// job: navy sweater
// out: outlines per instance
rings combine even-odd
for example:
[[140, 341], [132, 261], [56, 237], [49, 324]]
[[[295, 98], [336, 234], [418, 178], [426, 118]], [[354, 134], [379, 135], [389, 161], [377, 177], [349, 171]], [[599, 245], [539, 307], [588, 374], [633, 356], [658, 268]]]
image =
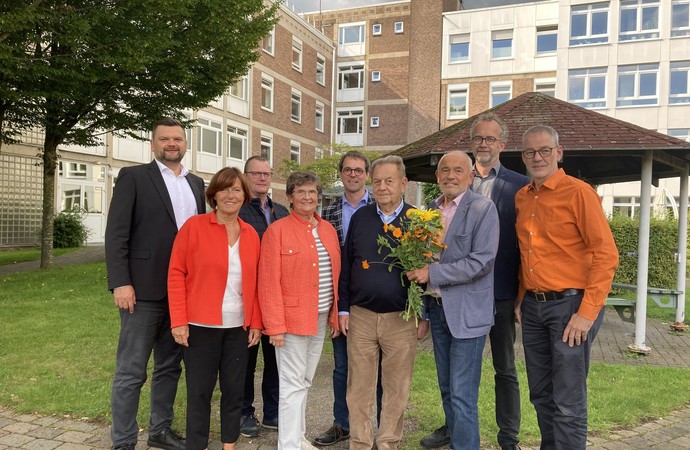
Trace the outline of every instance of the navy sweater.
[[[354, 213], [351, 219], [342, 256], [342, 265], [339, 283], [339, 300], [338, 305], [339, 311], [349, 311], [351, 306], [360, 306], [377, 313], [399, 312], [405, 309], [407, 297], [407, 290], [410, 284], [403, 274], [404, 286], [401, 281], [401, 270], [395, 267], [389, 273], [388, 265], [389, 259], [383, 264], [378, 263], [390, 252], [385, 247], [380, 255], [378, 252], [377, 237], [384, 234], [383, 223], [377, 212], [376, 204], [374, 203], [362, 207]], [[398, 227], [407, 210], [414, 207], [405, 203], [399, 215], [390, 224]], [[365, 259], [369, 264], [369, 269], [364, 269], [362, 263]]]

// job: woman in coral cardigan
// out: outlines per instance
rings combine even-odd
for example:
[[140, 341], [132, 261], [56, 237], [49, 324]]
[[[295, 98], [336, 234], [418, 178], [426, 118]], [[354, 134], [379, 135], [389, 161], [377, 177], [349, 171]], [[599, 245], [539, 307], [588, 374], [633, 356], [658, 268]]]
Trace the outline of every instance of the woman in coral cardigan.
[[286, 190], [292, 209], [290, 215], [271, 224], [262, 238], [259, 277], [259, 297], [266, 334], [270, 336], [270, 342], [275, 346], [279, 377], [279, 417], [278, 450], [313, 449], [305, 437], [305, 411], [308, 392], [321, 355], [327, 322], [331, 328], [331, 337], [339, 335], [337, 324], [337, 284], [340, 272], [340, 246], [336, 231], [330, 223], [320, 218], [315, 212], [321, 192], [321, 185], [315, 173], [310, 171], [294, 172], [287, 180]]
[[250, 200], [249, 186], [241, 172], [235, 168], [224, 168], [213, 176], [206, 192], [206, 201], [215, 211], [190, 218], [179, 231], [174, 243], [169, 269], [168, 288], [172, 333], [177, 343], [183, 346], [187, 389], [187, 406], [186, 429], [187, 449], [206, 449], [208, 445], [212, 394], [218, 377], [220, 381], [221, 398], [220, 402], [221, 438], [224, 450], [234, 449], [239, 433], [244, 382], [249, 346], [256, 345], [261, 335], [262, 323], [257, 294], [257, 269], [260, 251], [260, 243], [256, 230], [238, 218], [239, 209]]

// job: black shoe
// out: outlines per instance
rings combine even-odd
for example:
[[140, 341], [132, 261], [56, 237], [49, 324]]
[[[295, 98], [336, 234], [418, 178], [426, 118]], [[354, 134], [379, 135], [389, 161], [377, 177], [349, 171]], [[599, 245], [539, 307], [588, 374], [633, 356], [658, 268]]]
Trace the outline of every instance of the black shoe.
[[434, 431], [434, 432], [420, 440], [420, 445], [425, 448], [429, 449], [433, 449], [441, 447], [450, 444], [450, 436], [448, 427], [445, 425]]
[[161, 433], [154, 435], [148, 435], [147, 445], [150, 447], [159, 448], [169, 450], [184, 450], [186, 446], [186, 439], [170, 428], [169, 428]]
[[259, 436], [259, 422], [253, 414], [242, 416], [240, 424], [240, 435], [250, 438], [254, 438]]
[[345, 429], [337, 425], [333, 425], [329, 430], [314, 439], [313, 444], [317, 446], [329, 446], [341, 441], [349, 439], [350, 433], [348, 429]]
[[501, 445], [501, 450], [521, 450], [521, 447], [517, 444], [510, 444], [512, 445], [502, 446]]
[[117, 446], [113, 447], [113, 450], [135, 450], [136, 444], [124, 444]]
[[265, 428], [274, 430], [278, 430], [278, 419], [277, 417], [272, 419], [268, 419], [264, 418], [261, 424], [261, 426]]

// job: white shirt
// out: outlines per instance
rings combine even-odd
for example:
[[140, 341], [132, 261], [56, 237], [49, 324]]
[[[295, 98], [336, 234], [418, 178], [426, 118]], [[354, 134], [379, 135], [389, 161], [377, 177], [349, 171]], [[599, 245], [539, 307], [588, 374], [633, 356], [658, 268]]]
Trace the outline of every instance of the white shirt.
[[171, 200], [178, 229], [180, 229], [188, 218], [198, 213], [195, 197], [190, 185], [185, 176], [189, 173], [188, 169], [181, 165], [181, 170], [180, 175], [176, 175], [171, 169], [167, 167], [159, 161], [155, 160], [159, 168]]

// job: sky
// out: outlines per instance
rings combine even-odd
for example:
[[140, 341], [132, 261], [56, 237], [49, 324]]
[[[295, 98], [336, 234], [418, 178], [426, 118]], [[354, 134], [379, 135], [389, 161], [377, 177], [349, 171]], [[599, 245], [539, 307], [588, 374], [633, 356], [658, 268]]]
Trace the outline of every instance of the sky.
[[[288, 0], [287, 3], [293, 6], [296, 12], [303, 12], [318, 11], [320, 3], [323, 10], [328, 10], [368, 5], [373, 4], [388, 3], [396, 0]], [[465, 8], [470, 9], [474, 8], [530, 2], [535, 0], [464, 0]]]

